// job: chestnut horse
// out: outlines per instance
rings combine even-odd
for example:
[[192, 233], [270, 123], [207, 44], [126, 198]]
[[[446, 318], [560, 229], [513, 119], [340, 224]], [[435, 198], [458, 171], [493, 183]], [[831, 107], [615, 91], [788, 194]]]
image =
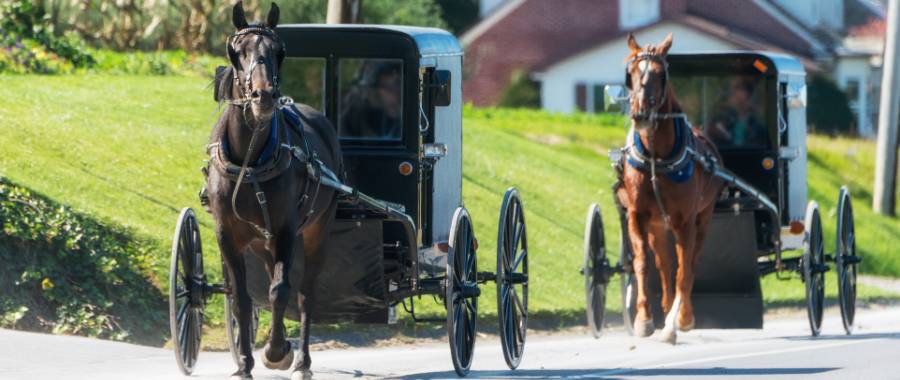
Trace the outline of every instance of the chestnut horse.
[[[226, 105], [212, 134], [209, 145], [211, 156], [207, 182], [209, 206], [214, 218], [217, 241], [231, 282], [239, 333], [239, 366], [232, 378], [250, 379], [254, 364], [250, 331], [253, 304], [247, 288], [247, 277], [244, 254], [254, 254], [264, 262], [270, 280], [269, 299], [272, 315], [269, 339], [260, 357], [267, 368], [284, 370], [293, 367], [292, 378], [302, 378], [309, 374], [309, 333], [312, 286], [320, 269], [320, 252], [335, 215], [337, 200], [335, 191], [321, 182], [322, 174], [331, 168], [339, 174], [342, 169], [342, 155], [334, 129], [324, 115], [308, 106], [292, 107], [279, 93], [279, 73], [286, 51], [274, 31], [279, 19], [279, 8], [273, 3], [265, 24], [248, 24], [240, 1], [234, 6], [232, 18], [237, 31], [228, 41], [226, 48], [231, 67], [217, 71], [216, 98]], [[285, 336], [284, 318], [290, 297], [297, 297], [301, 326], [301, 352], [295, 362], [292, 348]], [[303, 278], [290, 277], [291, 269], [296, 264], [302, 269]]]
[[[626, 148], [620, 187], [616, 189], [616, 195], [627, 216], [627, 229], [634, 254], [632, 265], [637, 283], [636, 316], [634, 322], [634, 331], [637, 336], [645, 337], [651, 335], [655, 329], [647, 296], [649, 248], [654, 254], [662, 289], [662, 308], [666, 315], [665, 327], [662, 332], [662, 340], [674, 344], [676, 340], [675, 327], [686, 332], [695, 326], [691, 297], [695, 267], [715, 204], [724, 182], [704, 169], [708, 162], [721, 159], [716, 149], [700, 130], [690, 127], [676, 97], [668, 75], [666, 56], [672, 44], [671, 33], [658, 45], [639, 46], [632, 34], [628, 38], [628, 47], [631, 52], [627, 59], [626, 84], [630, 89], [632, 125]], [[675, 240], [675, 257], [671, 254], [670, 231]], [[677, 274], [673, 285], [672, 276], [676, 266], [677, 258]]]

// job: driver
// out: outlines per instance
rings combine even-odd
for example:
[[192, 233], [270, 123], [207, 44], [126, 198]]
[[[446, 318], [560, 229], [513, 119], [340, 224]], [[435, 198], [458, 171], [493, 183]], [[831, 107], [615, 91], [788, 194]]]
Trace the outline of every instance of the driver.
[[754, 106], [753, 94], [755, 89], [755, 84], [752, 79], [740, 77], [732, 80], [728, 87], [727, 97], [713, 119], [712, 127], [708, 132], [711, 138], [718, 144], [737, 146], [745, 146], [749, 144], [757, 144], [765, 141], [765, 129]]
[[340, 125], [341, 136], [370, 139], [399, 139], [401, 135], [401, 122], [402, 98], [401, 93], [402, 75], [401, 64], [397, 62], [379, 62], [369, 61], [364, 64], [355, 80], [355, 84], [344, 94], [340, 119]]

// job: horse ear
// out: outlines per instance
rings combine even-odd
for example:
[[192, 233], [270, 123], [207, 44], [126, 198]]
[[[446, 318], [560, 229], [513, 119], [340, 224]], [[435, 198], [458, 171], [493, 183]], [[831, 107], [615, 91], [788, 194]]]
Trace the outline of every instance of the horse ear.
[[233, 24], [238, 31], [239, 31], [248, 27], [248, 23], [246, 19], [244, 10], [242, 5], [242, 1], [238, 1], [233, 8], [233, 16], [232, 18]]
[[268, 28], [273, 29], [277, 26], [279, 20], [280, 14], [280, 10], [276, 3], [272, 2], [270, 10], [267, 17], [267, 24]]
[[643, 49], [640, 46], [637, 42], [633, 34], [629, 32], [627, 42], [629, 49], [633, 52], [639, 52]]
[[671, 32], [670, 32], [664, 40], [658, 45], [657, 50], [657, 54], [665, 56], [671, 47], [673, 42], [673, 36]]

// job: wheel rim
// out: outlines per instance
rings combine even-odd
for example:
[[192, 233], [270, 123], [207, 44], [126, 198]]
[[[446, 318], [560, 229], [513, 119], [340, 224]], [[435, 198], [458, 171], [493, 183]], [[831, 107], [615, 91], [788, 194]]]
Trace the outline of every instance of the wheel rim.
[[471, 223], [467, 213], [463, 208], [458, 207], [451, 230], [452, 243], [450, 249], [448, 260], [446, 295], [448, 318], [448, 333], [454, 368], [458, 375], [464, 376], [468, 373], [473, 355], [473, 351], [477, 328], [477, 297], [466, 297], [464, 293], [465, 289], [477, 288], [476, 276], [477, 270], [477, 262]]
[[632, 257], [630, 243], [625, 229], [627, 225], [627, 220], [623, 217], [621, 221], [619, 241], [620, 245], [620, 261], [626, 269], [624, 273], [620, 276], [620, 288], [622, 303], [622, 308], [623, 320], [626, 330], [630, 335], [634, 335], [634, 320], [636, 316], [636, 307], [635, 309], [636, 297], [635, 291], [636, 281], [633, 271], [627, 268], [631, 268]]
[[[509, 368], [514, 369], [519, 365], [523, 354], [527, 330], [528, 291], [527, 277], [528, 273], [528, 257], [527, 234], [522, 205], [515, 190], [510, 188], [506, 194], [501, 212], [498, 241], [498, 275], [497, 290], [498, 312], [500, 327], [501, 341], [505, 359]], [[524, 282], [514, 283], [511, 278], [515, 277], [525, 278]]]
[[856, 295], [857, 265], [855, 261], [856, 255], [855, 230], [852, 206], [849, 194], [846, 188], [842, 188], [840, 193], [838, 223], [836, 265], [838, 273], [838, 285], [840, 306], [844, 328], [848, 335], [852, 332], [854, 323]]
[[606, 291], [608, 280], [603, 272], [608, 263], [606, 256], [605, 243], [601, 213], [598, 205], [594, 204], [589, 208], [586, 225], [584, 255], [584, 268], [586, 300], [587, 304], [586, 315], [589, 327], [593, 336], [597, 339], [601, 335], [605, 314]]
[[824, 272], [817, 269], [824, 263], [824, 249], [822, 228], [820, 216], [816, 203], [811, 203], [806, 219], [809, 230], [809, 237], [804, 251], [803, 260], [804, 278], [806, 286], [808, 313], [811, 331], [813, 336], [819, 335], [822, 320], [824, 305], [824, 295], [825, 277]]
[[182, 372], [187, 375], [191, 374], [194, 368], [200, 348], [203, 319], [202, 309], [204, 305], [203, 297], [196, 282], [204, 280], [202, 257], [202, 250], [196, 217], [191, 209], [187, 208], [182, 211], [176, 227], [172, 250], [172, 258], [170, 270], [170, 327], [177, 364]]

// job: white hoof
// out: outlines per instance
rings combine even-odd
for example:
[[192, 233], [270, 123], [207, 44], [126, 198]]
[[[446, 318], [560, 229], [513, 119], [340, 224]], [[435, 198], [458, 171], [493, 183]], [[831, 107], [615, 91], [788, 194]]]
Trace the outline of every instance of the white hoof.
[[660, 340], [665, 343], [668, 343], [674, 345], [676, 344], [677, 338], [676, 333], [674, 329], [668, 329], [668, 328], [662, 330]]
[[648, 337], [654, 333], [655, 327], [653, 320], [640, 321], [636, 319], [634, 322], [634, 332], [635, 336], [640, 337]]
[[292, 373], [291, 378], [291, 380], [308, 380], [312, 379], [312, 373], [313, 372], [308, 369], [299, 369], [301, 370], [296, 370]]
[[282, 359], [277, 362], [270, 362], [267, 357], [264, 350], [261, 356], [261, 360], [266, 368], [276, 370], [286, 370], [290, 368], [294, 357], [294, 353], [292, 349], [289, 349]]

